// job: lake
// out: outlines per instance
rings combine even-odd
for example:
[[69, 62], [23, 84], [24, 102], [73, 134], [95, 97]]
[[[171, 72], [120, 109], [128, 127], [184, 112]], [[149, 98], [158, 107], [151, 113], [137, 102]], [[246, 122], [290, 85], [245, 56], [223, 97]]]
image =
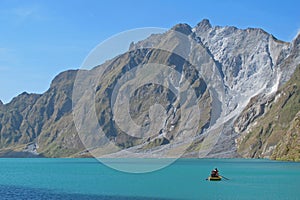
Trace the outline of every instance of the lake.
[[[72, 158], [61, 158], [57, 159], [47, 158], [0, 158], [0, 199], [28, 199], [32, 200], [43, 199], [68, 199], [72, 200], [87, 199], [121, 200], [148, 199], [265, 199], [300, 199], [300, 163], [272, 161], [261, 159], [180, 159], [167, 167], [153, 172], [141, 174], [134, 174], [118, 171], [110, 168], [95, 159], [89, 158], [82, 158], [78, 159]], [[211, 170], [217, 167], [222, 175], [229, 179], [218, 182], [205, 181]], [[136, 162], [130, 165], [139, 165], [140, 162]]]

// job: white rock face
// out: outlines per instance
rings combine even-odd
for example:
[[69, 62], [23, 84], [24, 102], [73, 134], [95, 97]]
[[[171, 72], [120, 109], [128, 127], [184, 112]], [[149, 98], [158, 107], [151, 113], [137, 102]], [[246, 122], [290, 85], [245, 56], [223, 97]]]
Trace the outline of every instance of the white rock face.
[[224, 77], [224, 85], [226, 88], [226, 100], [227, 109], [226, 114], [230, 113], [234, 108], [237, 112], [242, 110], [251, 97], [259, 93], [266, 92], [272, 88], [276, 82], [277, 78], [280, 74], [276, 64], [280, 53], [283, 49], [287, 49], [289, 43], [278, 41], [271, 35], [260, 29], [255, 29], [249, 28], [245, 30], [241, 30], [234, 27], [212, 27], [209, 25], [205, 25], [211, 28], [209, 28], [203, 31], [203, 23], [209, 23], [206, 21], [202, 21], [194, 30], [196, 35], [200, 38], [202, 42], [209, 50], [216, 61], [220, 63]]
[[[228, 26], [224, 27], [212, 26], [208, 20], [204, 20], [192, 28], [186, 24], [178, 24], [164, 34], [155, 34], [144, 40], [130, 46], [131, 51], [138, 49], [148, 48], [167, 49], [178, 55], [183, 55], [184, 59], [195, 67], [207, 85], [212, 102], [211, 103], [210, 121], [209, 126], [196, 136], [186, 135], [183, 134], [183, 138], [188, 138], [184, 142], [195, 140], [202, 140], [199, 152], [187, 152], [187, 155], [202, 157], [233, 157], [238, 156], [236, 152], [236, 140], [238, 133], [233, 129], [233, 124], [248, 104], [250, 99], [258, 95], [263, 98], [267, 98], [278, 90], [278, 87], [287, 81], [291, 76], [300, 60], [299, 51], [299, 36], [291, 43], [280, 41], [270, 34], [261, 29], [251, 28], [242, 30], [235, 27]], [[166, 149], [176, 150], [183, 142], [174, 140], [172, 144], [161, 147], [156, 147], [156, 151], [158, 156], [168, 155]], [[133, 147], [135, 153], [139, 151], [138, 147]], [[174, 118], [178, 117], [177, 112], [173, 112]], [[182, 33], [179, 35], [171, 31], [176, 31]], [[163, 120], [166, 126], [168, 120]], [[168, 130], [164, 126], [161, 130]], [[171, 129], [176, 128], [172, 125]], [[167, 77], [171, 80], [173, 77]]]
[[[219, 120], [220, 124], [215, 126], [221, 126], [221, 124], [229, 123], [239, 116], [252, 97], [259, 95], [266, 97], [277, 91], [279, 86], [287, 81], [291, 76], [299, 62], [299, 52], [297, 40], [299, 36], [291, 43], [280, 41], [275, 38], [261, 29], [256, 29], [250, 28], [243, 30], [232, 27], [212, 27], [208, 20], [204, 20], [193, 28], [193, 32], [210, 52], [213, 58], [220, 66], [223, 77], [223, 82], [226, 94], [225, 99], [221, 101], [223, 110]], [[235, 132], [230, 126], [223, 129], [222, 133], [231, 132], [234, 136]], [[225, 147], [219, 151], [231, 151]], [[224, 142], [230, 143], [230, 139]]]

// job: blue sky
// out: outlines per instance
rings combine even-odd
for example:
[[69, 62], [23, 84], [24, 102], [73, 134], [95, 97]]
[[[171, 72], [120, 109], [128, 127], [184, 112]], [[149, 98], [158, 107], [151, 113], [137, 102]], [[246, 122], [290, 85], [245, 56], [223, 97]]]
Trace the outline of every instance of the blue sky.
[[31, 93], [42, 93], [48, 89], [51, 81], [59, 72], [69, 69], [79, 68], [84, 59], [95, 46], [104, 40], [120, 32], [135, 28], [154, 27], [169, 28], [178, 23], [187, 23], [194, 26], [204, 18], [208, 18], [213, 25], [232, 25], [239, 28], [256, 27], [262, 28], [281, 40], [290, 41], [295, 37], [300, 27], [299, 1], [264, 1], [260, 0], [244, 1], [205, 1], [197, 0], [193, 1], [185, 0], [153, 0], [149, 1], [137, 0], [120, 1], [82, 0], [44, 0], [40, 1], [28, 0], [0, 0], [0, 99], [7, 104], [13, 97], [24, 91]]

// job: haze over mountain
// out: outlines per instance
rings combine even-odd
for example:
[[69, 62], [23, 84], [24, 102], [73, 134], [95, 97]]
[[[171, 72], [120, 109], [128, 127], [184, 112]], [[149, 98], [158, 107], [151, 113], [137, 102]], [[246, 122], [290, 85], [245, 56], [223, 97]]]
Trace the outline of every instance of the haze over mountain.
[[[148, 38], [130, 46], [129, 51], [112, 59], [88, 71], [71, 70], [60, 73], [52, 82], [49, 89], [44, 94], [32, 94], [22, 93], [7, 104], [0, 103], [0, 156], [40, 156], [53, 157], [88, 156], [92, 153], [98, 156], [113, 157], [175, 157], [184, 149], [181, 156], [192, 157], [256, 157], [280, 159], [299, 160], [300, 156], [299, 129], [299, 65], [300, 61], [299, 50], [300, 34], [291, 42], [280, 41], [270, 34], [259, 28], [240, 29], [230, 26], [223, 27], [213, 26], [205, 19], [192, 28], [187, 24], [178, 24], [165, 33], [152, 35]], [[115, 93], [115, 87], [123, 91], [122, 95], [126, 95], [126, 89], [133, 86], [128, 80], [141, 77], [146, 80], [150, 75], [162, 79], [162, 84], [146, 84], [137, 88], [129, 99], [129, 112], [132, 120], [139, 126], [128, 134], [128, 128], [119, 126], [127, 117], [122, 106], [117, 106], [122, 101]], [[90, 124], [97, 132], [97, 126], [101, 127], [104, 139], [98, 141], [88, 132], [84, 137], [78, 134], [78, 129], [82, 131], [93, 109], [95, 109], [98, 125]], [[84, 90], [78, 90], [74, 98], [74, 82], [78, 81], [78, 74], [84, 77], [83, 84], [88, 83], [95, 84], [95, 107], [84, 104], [85, 100], [94, 97]], [[154, 73], [145, 74], [141, 73], [152, 65], [159, 66], [169, 66], [177, 72], [168, 71], [158, 74]], [[93, 82], [94, 78], [105, 67], [101, 82]], [[73, 113], [75, 117], [80, 112], [84, 119], [81, 123], [73, 119]], [[195, 111], [196, 106], [197, 117], [189, 115]], [[194, 94], [190, 93], [189, 88], [193, 88]], [[186, 97], [179, 101], [177, 96]], [[183, 87], [187, 83], [190, 87]], [[149, 129], [152, 133], [148, 134]]]

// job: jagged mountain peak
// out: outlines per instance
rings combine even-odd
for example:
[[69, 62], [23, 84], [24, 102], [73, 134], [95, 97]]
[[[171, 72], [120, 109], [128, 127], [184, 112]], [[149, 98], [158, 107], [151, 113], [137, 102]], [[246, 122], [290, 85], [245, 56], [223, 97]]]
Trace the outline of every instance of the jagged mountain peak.
[[185, 23], [180, 23], [176, 25], [171, 28], [171, 30], [177, 31], [186, 35], [190, 35], [192, 33], [192, 29], [191, 26]]
[[207, 19], [203, 19], [202, 21], [198, 23], [196, 27], [199, 29], [204, 30], [202, 31], [206, 31], [208, 29], [212, 28], [212, 25], [211, 25], [209, 20]]
[[[250, 34], [265, 36], [272, 36], [272, 35], [263, 29], [261, 28], [247, 27], [249, 28], [243, 29], [239, 28], [235, 26], [218, 26], [220, 25], [213, 26], [208, 19], [204, 19], [196, 25], [193, 29], [193, 31], [201, 34], [205, 34], [210, 33], [211, 37], [212, 36], [216, 33], [214, 32], [222, 32], [227, 35], [233, 34], [239, 32], [239, 33]], [[274, 40], [278, 40], [277, 38], [273, 36], [274, 39]]]
[[25, 91], [23, 92], [17, 96], [12, 99], [11, 102], [7, 103], [10, 104], [14, 104], [15, 102], [19, 102], [21, 98], [22, 99], [26, 99], [30, 97], [31, 96], [40, 96], [37, 94], [29, 94], [29, 93]]
[[60, 86], [64, 85], [66, 80], [74, 80], [76, 76], [78, 70], [68, 70], [63, 72], [62, 72], [57, 75], [52, 81], [50, 87], [51, 88], [59, 87]]
[[271, 35], [270, 34], [261, 28], [257, 28], [249, 27], [246, 29], [244, 29], [248, 32], [253, 32], [261, 34]]

